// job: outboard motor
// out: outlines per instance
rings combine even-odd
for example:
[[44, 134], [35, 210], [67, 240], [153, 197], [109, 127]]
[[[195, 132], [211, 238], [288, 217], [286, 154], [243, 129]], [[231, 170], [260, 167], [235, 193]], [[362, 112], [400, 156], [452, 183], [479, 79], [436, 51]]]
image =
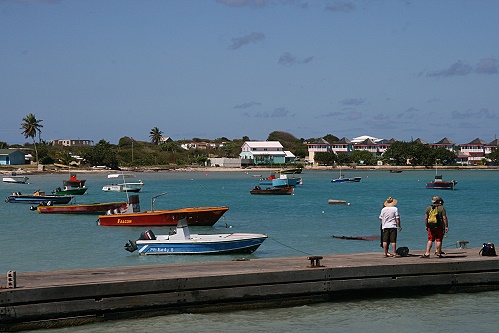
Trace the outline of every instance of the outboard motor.
[[124, 246], [125, 250], [130, 251], [128, 252], [133, 252], [137, 250], [138, 248], [135, 241], [133, 241], [129, 240]]
[[149, 230], [142, 232], [140, 235], [139, 240], [155, 240], [156, 238], [155, 234], [151, 231], [153, 230]]
[[[152, 230], [148, 230], [141, 233], [139, 238], [137, 239], [140, 240], [154, 240], [157, 238], [156, 237]], [[133, 241], [129, 240], [124, 246], [125, 250], [130, 251], [128, 252], [133, 252], [138, 249], [136, 242], [137, 241]]]

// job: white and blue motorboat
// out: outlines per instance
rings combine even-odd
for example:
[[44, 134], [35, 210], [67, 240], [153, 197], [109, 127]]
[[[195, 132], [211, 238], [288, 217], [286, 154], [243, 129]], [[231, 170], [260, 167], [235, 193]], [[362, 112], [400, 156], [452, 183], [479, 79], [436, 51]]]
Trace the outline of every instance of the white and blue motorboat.
[[222, 234], [191, 234], [185, 219], [181, 219], [178, 223], [176, 230], [168, 235], [156, 235], [150, 230], [142, 232], [139, 239], [135, 241], [130, 240], [124, 246], [127, 251], [132, 252], [137, 250], [140, 255], [191, 254], [215, 254], [238, 253], [252, 253], [261, 245], [268, 236], [264, 234], [236, 233]]

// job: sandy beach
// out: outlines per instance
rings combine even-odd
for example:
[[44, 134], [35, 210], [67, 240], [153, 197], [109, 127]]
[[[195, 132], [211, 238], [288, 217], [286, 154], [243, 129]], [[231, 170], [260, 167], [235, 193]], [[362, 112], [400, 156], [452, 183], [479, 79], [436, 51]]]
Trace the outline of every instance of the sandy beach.
[[[265, 174], [279, 169], [279, 167], [258, 167], [238, 168], [216, 167], [196, 167], [153, 166], [149, 167], [125, 167], [120, 170], [111, 170], [88, 167], [71, 167], [71, 172], [82, 173], [114, 173], [122, 171], [125, 172], [233, 172], [260, 173]], [[68, 168], [64, 168], [52, 165], [37, 166], [35, 163], [31, 165], [16, 165], [10, 166], [4, 165], [0, 166], [0, 173], [6, 175], [14, 172], [19, 175], [28, 174], [68, 173]], [[402, 170], [406, 171], [415, 170], [428, 170], [435, 169], [434, 167], [416, 166], [394, 166], [382, 165], [380, 166], [342, 166], [342, 170]], [[499, 166], [486, 166], [479, 165], [475, 166], [438, 166], [438, 170], [499, 170]], [[315, 171], [338, 170], [340, 167], [326, 166], [306, 166], [303, 170], [304, 173], [308, 170]]]

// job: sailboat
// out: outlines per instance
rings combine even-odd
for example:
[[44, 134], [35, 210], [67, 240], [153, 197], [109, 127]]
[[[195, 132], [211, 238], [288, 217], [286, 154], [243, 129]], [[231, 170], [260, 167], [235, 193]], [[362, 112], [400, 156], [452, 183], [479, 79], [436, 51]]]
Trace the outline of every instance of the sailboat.
[[351, 182], [360, 182], [362, 178], [363, 177], [354, 177], [346, 178], [342, 173], [341, 166], [339, 169], [340, 173], [338, 178], [333, 179], [330, 181], [334, 183]]

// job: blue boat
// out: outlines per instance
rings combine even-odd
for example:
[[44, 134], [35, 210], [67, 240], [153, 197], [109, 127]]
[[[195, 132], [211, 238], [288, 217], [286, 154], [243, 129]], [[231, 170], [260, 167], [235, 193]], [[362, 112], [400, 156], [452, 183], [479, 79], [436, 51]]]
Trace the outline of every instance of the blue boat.
[[271, 174], [268, 178], [261, 178], [259, 181], [259, 185], [263, 186], [280, 187], [287, 187], [289, 186], [294, 187], [302, 184], [302, 178], [300, 177], [290, 177], [289, 178], [287, 174], [279, 174], [273, 173], [275, 174]]
[[44, 205], [61, 204], [66, 204], [70, 202], [73, 197], [72, 195], [47, 195], [42, 191], [37, 191], [33, 194], [25, 195], [20, 192], [15, 192], [10, 195], [6, 197], [5, 202], [10, 203], [17, 203], [38, 204]]
[[191, 234], [185, 219], [181, 219], [178, 223], [176, 230], [170, 234], [166, 235], [156, 235], [150, 230], [143, 232], [137, 241], [130, 241], [124, 246], [127, 251], [132, 252], [137, 250], [140, 255], [188, 254], [215, 254], [238, 253], [252, 253], [261, 245], [268, 236], [264, 234], [234, 233], [226, 234]]
[[343, 175], [342, 176], [341, 169], [340, 167], [340, 173], [339, 177], [331, 180], [331, 182], [335, 183], [352, 182], [360, 182], [362, 178], [363, 177], [350, 177], [348, 178]]
[[362, 178], [363, 177], [353, 177], [347, 178], [341, 175], [339, 176], [341, 177], [334, 179], [333, 179], [330, 181], [334, 183], [339, 182], [360, 182]]

